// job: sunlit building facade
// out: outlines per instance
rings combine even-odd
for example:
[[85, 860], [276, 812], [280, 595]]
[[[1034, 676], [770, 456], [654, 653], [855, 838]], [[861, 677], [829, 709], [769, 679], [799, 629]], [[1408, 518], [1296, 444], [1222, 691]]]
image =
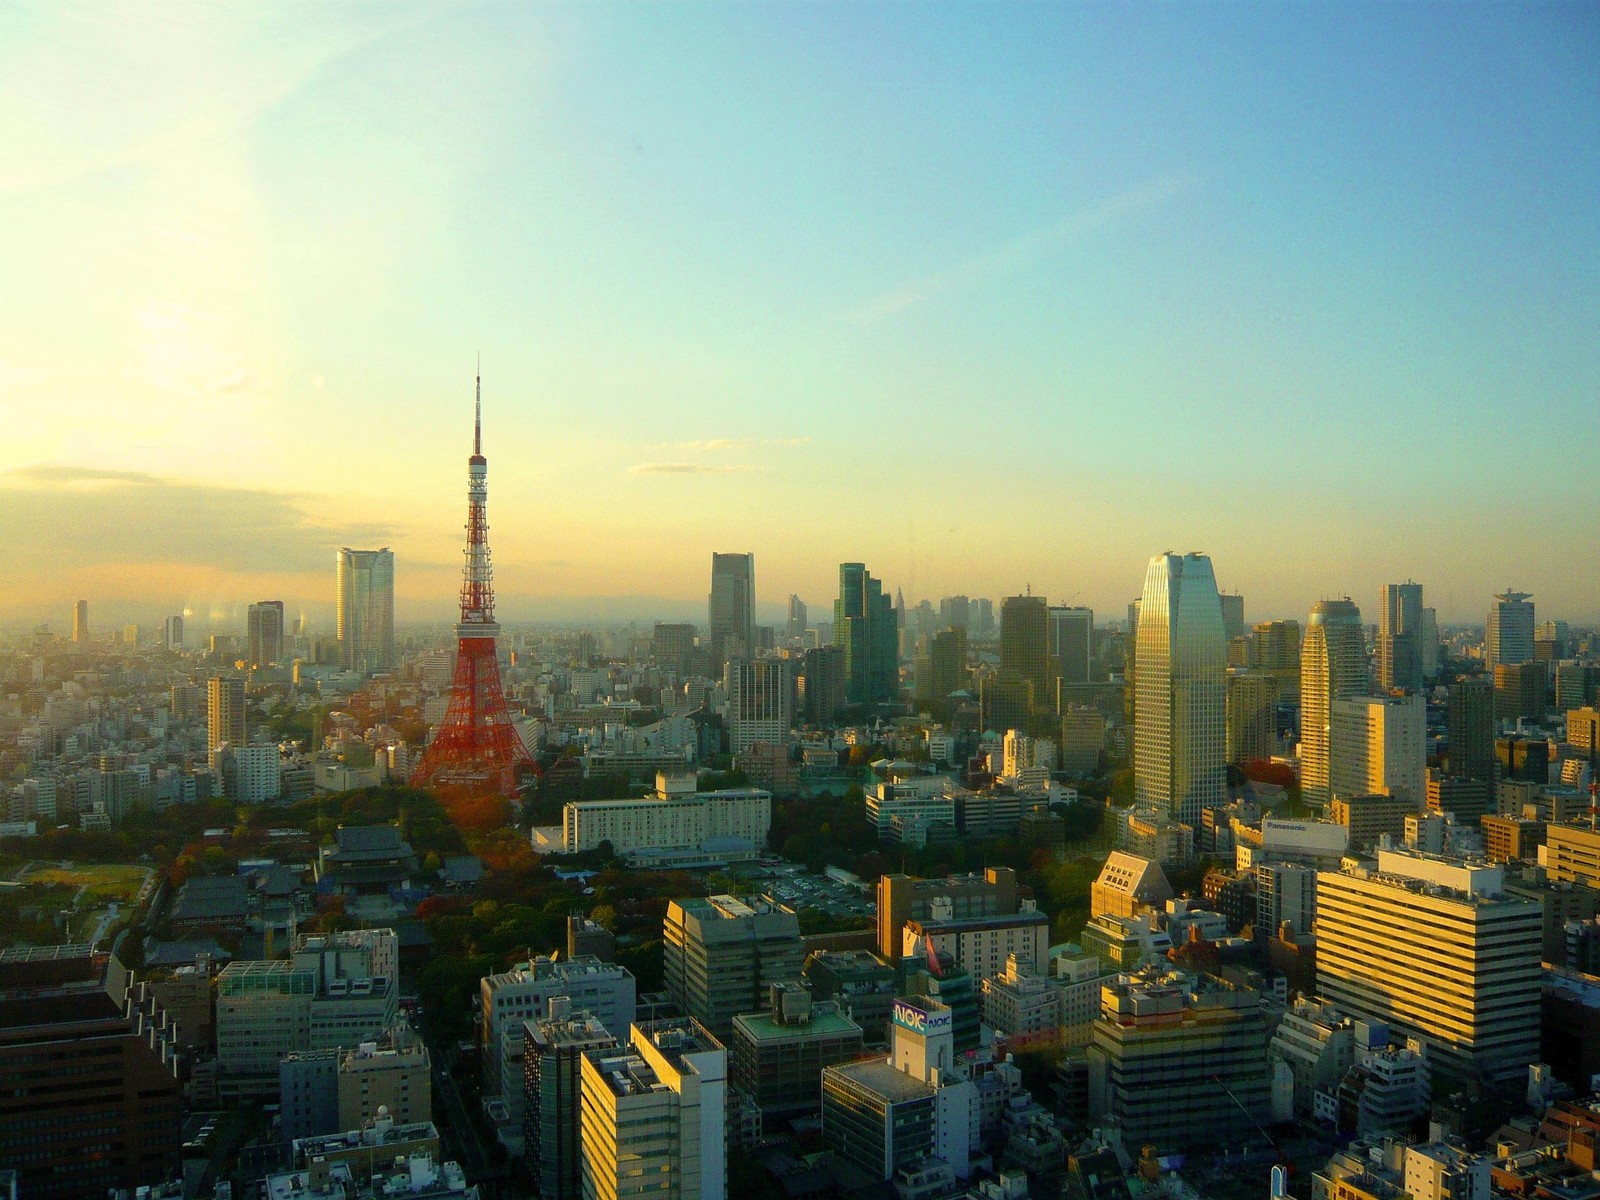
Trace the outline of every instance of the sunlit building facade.
[[1153, 557], [1148, 568], [1137, 627], [1137, 691], [1135, 721], [1135, 770], [1136, 804], [1198, 827], [1202, 808], [1223, 804], [1225, 792], [1226, 652], [1221, 607], [1211, 562], [1205, 554], [1166, 554]]
[[1301, 731], [1300, 754], [1302, 798], [1306, 804], [1324, 805], [1331, 796], [1330, 742], [1332, 702], [1361, 694], [1366, 690], [1367, 662], [1360, 610], [1349, 598], [1321, 601], [1311, 610], [1301, 660]]

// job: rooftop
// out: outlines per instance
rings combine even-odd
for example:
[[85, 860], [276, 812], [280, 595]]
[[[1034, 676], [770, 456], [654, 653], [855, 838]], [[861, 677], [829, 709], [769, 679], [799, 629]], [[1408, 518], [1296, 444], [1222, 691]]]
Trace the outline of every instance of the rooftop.
[[735, 1016], [732, 1021], [736, 1032], [741, 1031], [756, 1041], [783, 1041], [842, 1036], [861, 1035], [862, 1029], [858, 1023], [838, 1012], [831, 1004], [813, 1005], [809, 1021], [782, 1023], [770, 1011]]
[[885, 1060], [876, 1058], [852, 1063], [834, 1065], [826, 1070], [840, 1075], [894, 1103], [934, 1096], [934, 1090], [930, 1085], [907, 1073], [897, 1070]]

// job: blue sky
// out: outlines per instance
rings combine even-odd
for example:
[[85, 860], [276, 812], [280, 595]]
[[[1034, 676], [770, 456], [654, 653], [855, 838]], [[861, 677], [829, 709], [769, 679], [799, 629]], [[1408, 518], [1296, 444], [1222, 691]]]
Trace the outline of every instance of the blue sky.
[[1301, 616], [1319, 596], [1349, 592], [1369, 607], [1382, 581], [1419, 578], [1446, 619], [1480, 619], [1491, 592], [1520, 585], [1550, 614], [1592, 621], [1599, 556], [1584, 481], [1599, 449], [1600, 15], [1583, 5], [248, 5], [37, 5], [0, 12], [0, 315], [0, 611], [52, 610], [74, 596], [202, 610], [275, 594], [320, 613], [331, 603], [333, 547], [367, 540], [395, 546], [403, 616], [447, 613], [457, 569], [473, 355], [483, 352], [494, 547], [505, 615], [546, 616], [587, 595], [644, 594], [700, 604], [712, 550], [755, 550], [760, 597], [829, 604], [839, 561], [860, 560], [909, 597], [1037, 591], [1119, 612], [1158, 551], [1204, 549], [1255, 616]]

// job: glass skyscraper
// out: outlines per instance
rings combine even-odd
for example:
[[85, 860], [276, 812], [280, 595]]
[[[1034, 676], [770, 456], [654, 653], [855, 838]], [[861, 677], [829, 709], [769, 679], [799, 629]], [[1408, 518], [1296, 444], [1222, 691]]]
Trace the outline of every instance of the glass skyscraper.
[[1368, 666], [1360, 609], [1348, 598], [1320, 601], [1311, 611], [1301, 657], [1301, 741], [1300, 746], [1302, 802], [1311, 805], [1324, 805], [1331, 799], [1331, 773], [1330, 751], [1332, 706], [1335, 701], [1354, 697], [1367, 692]]
[[845, 699], [847, 704], [869, 705], [894, 701], [898, 695], [898, 628], [892, 601], [883, 591], [881, 583], [860, 563], [840, 564], [840, 593], [835, 603], [833, 641], [844, 650]]
[[756, 651], [754, 616], [754, 557], [752, 553], [712, 553], [711, 589], [708, 600], [711, 667], [714, 675], [720, 676], [725, 663], [732, 658], [754, 658]]
[[1136, 807], [1161, 813], [1199, 829], [1201, 810], [1225, 801], [1226, 649], [1222, 611], [1211, 561], [1204, 554], [1166, 554], [1151, 559], [1142, 594], [1136, 635], [1135, 788]]
[[337, 552], [337, 630], [341, 668], [367, 674], [392, 668], [395, 662], [394, 627], [394, 559], [390, 549], [355, 550], [345, 547]]

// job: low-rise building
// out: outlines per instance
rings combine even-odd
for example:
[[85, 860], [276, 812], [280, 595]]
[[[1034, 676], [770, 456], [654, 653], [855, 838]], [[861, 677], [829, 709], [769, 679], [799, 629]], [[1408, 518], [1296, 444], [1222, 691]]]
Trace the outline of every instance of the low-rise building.
[[824, 1068], [861, 1057], [863, 1046], [863, 1028], [828, 1002], [814, 1004], [804, 983], [772, 984], [769, 1011], [735, 1016], [729, 1049], [731, 1086], [755, 1102], [766, 1122], [816, 1113], [819, 1105], [818, 1080]]

